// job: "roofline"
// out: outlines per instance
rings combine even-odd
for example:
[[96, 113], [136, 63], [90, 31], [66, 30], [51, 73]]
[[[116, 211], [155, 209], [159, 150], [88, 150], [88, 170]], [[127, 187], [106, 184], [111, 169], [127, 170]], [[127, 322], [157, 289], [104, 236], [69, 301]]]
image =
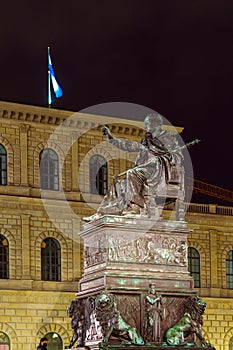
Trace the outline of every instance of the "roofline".
[[[71, 126], [67, 119], [73, 116], [72, 121], [76, 117], [83, 119], [83, 121], [91, 123], [92, 128], [97, 127], [101, 125], [108, 124], [124, 124], [128, 126], [132, 125], [137, 128], [144, 129], [144, 123], [140, 121], [113, 117], [100, 115], [96, 114], [92, 114], [84, 113], [76, 111], [70, 111], [64, 110], [45, 107], [8, 102], [0, 101], [0, 118], [18, 120], [24, 122], [32, 122], [53, 125], [59, 125], [62, 123], [67, 127]], [[183, 127], [179, 127], [170, 125], [164, 125], [163, 128], [170, 131], [174, 133], [180, 133], [183, 131]], [[72, 127], [74, 126], [72, 122]]]

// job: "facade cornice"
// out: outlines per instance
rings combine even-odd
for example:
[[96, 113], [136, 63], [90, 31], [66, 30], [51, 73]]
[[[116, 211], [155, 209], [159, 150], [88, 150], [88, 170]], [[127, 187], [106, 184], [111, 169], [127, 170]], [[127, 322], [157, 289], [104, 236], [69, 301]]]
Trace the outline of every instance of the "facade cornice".
[[[62, 125], [69, 128], [70, 127], [74, 130], [89, 130], [101, 127], [107, 123], [110, 127], [111, 131], [120, 134], [139, 136], [144, 135], [144, 126], [143, 122], [112, 117], [64, 110], [28, 105], [0, 101], [0, 120], [3, 119], [11, 121], [14, 120], [24, 124], [28, 123], [45, 124], [49, 126], [55, 126]], [[165, 125], [164, 128], [174, 133], [181, 133], [183, 129], [182, 127], [174, 127]]]

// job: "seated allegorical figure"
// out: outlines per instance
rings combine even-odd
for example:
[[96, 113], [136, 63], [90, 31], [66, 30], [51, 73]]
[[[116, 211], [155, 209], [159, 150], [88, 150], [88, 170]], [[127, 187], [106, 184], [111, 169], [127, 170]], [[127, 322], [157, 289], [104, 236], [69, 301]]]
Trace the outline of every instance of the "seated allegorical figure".
[[109, 143], [124, 151], [131, 152], [137, 152], [135, 166], [124, 173], [125, 177], [117, 180], [117, 175], [115, 180], [107, 192], [96, 214], [87, 219], [92, 220], [106, 214], [116, 215], [139, 214], [143, 211], [150, 217], [152, 214], [152, 209], [156, 205], [155, 201], [156, 195], [163, 188], [165, 188], [170, 179], [172, 166], [181, 164], [183, 156], [179, 145], [175, 135], [168, 131], [162, 129], [163, 117], [158, 113], [153, 113], [146, 116], [144, 123], [146, 134], [140, 142], [117, 138], [112, 135], [108, 127], [104, 126], [102, 130]]

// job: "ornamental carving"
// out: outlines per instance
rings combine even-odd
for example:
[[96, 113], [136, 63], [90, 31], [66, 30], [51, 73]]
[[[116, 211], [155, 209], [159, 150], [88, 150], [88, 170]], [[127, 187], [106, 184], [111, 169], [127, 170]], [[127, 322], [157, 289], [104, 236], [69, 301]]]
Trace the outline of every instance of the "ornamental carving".
[[102, 247], [91, 247], [87, 246], [85, 249], [84, 254], [84, 264], [85, 268], [89, 267], [93, 265], [102, 263], [102, 262], [106, 261], [106, 249]]
[[165, 236], [157, 235], [159, 236], [147, 236], [141, 237], [135, 240], [127, 240], [123, 238], [113, 237], [108, 237], [108, 259], [111, 261], [125, 261], [132, 262], [151, 263], [155, 264], [176, 265], [187, 266], [187, 245], [186, 241], [182, 238], [176, 238]]
[[30, 128], [30, 125], [26, 124], [23, 124], [19, 125], [20, 132], [25, 133], [27, 133]]

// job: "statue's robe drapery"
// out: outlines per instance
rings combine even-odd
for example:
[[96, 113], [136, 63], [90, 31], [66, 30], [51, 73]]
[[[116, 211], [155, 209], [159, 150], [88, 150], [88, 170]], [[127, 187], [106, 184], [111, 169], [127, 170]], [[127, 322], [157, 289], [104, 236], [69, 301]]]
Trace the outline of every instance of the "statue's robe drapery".
[[110, 187], [103, 200], [98, 210], [98, 214], [112, 214], [119, 215], [131, 204], [135, 204], [142, 208], [145, 206], [145, 186], [147, 189], [147, 197], [154, 196], [163, 188], [165, 187], [170, 178], [171, 166], [180, 163], [182, 158], [182, 155], [175, 136], [168, 131], [162, 130], [158, 136], [154, 137], [149, 133], [139, 142], [114, 138], [109, 139], [109, 142], [116, 147], [124, 151], [131, 152], [137, 152], [137, 155], [134, 168], [127, 171], [124, 178], [114, 182]]

